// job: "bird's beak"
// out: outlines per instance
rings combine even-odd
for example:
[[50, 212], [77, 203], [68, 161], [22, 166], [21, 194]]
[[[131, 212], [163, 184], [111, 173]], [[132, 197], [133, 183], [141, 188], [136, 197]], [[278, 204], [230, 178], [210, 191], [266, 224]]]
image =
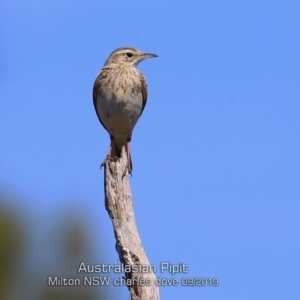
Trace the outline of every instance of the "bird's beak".
[[158, 57], [158, 55], [149, 53], [144, 53], [142, 54], [141, 54], [140, 58], [141, 60], [149, 58], [153, 58]]

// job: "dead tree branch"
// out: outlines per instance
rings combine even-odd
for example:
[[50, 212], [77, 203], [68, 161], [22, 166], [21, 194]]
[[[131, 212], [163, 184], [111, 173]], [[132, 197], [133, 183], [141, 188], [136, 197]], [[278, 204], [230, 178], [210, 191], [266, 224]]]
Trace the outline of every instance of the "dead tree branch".
[[154, 266], [151, 266], [146, 255], [137, 229], [129, 180], [127, 173], [123, 178], [123, 174], [126, 164], [126, 156], [125, 149], [123, 146], [121, 158], [116, 162], [110, 164], [110, 168], [106, 163], [104, 181], [105, 195], [105, 206], [113, 225], [116, 242], [116, 248], [121, 262], [125, 271], [125, 281], [131, 295], [131, 300], [159, 300], [159, 290], [155, 283]]

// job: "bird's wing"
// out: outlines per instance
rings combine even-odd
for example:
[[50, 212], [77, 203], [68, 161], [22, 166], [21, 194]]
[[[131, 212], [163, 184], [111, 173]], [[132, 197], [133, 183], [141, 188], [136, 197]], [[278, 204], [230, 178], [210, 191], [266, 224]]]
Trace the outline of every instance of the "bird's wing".
[[96, 113], [101, 124], [104, 128], [107, 132], [108, 131], [101, 119], [97, 109], [98, 94], [100, 91], [101, 74], [101, 72], [100, 72], [97, 77], [94, 83], [93, 90], [93, 102]]
[[142, 114], [147, 102], [147, 95], [148, 93], [147, 89], [147, 85], [145, 77], [141, 74], [141, 78], [142, 94], [142, 107], [141, 116]]

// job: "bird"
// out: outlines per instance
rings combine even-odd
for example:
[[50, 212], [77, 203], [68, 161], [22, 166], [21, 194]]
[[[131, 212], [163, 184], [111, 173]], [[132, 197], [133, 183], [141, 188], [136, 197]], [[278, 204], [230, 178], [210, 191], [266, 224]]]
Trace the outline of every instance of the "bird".
[[130, 150], [130, 146], [133, 130], [138, 120], [142, 114], [146, 105], [148, 91], [145, 76], [136, 68], [139, 63], [145, 59], [158, 57], [158, 55], [151, 53], [145, 53], [133, 47], [121, 47], [113, 51], [106, 60], [102, 69], [98, 74], [95, 80], [93, 88], [93, 102], [96, 113], [100, 122], [109, 135], [110, 139], [110, 144], [107, 156], [102, 163], [101, 167], [105, 165], [106, 161], [110, 166], [110, 163], [117, 160], [121, 154], [122, 147], [125, 146], [127, 160], [123, 176], [127, 173], [132, 174], [132, 162]]

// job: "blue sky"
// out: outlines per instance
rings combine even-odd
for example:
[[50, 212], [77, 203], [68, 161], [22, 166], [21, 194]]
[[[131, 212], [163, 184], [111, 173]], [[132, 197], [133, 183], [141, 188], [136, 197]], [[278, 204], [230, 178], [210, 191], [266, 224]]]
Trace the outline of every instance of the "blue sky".
[[[165, 261], [175, 264], [182, 262], [189, 265], [189, 277], [219, 277], [219, 287], [165, 287], [160, 289], [161, 299], [299, 299], [300, 207], [300, 123], [299, 119], [300, 107], [300, 3], [296, 1], [109, 1], [3, 1], [0, 14], [0, 137], [0, 182], [3, 189], [23, 195], [21, 207], [38, 220], [50, 219], [58, 215], [61, 209], [73, 211], [75, 205], [90, 223], [94, 248], [99, 249], [105, 242], [108, 265], [118, 263], [111, 222], [104, 208], [103, 171], [98, 168], [108, 150], [109, 138], [98, 121], [92, 103], [92, 86], [96, 76], [110, 52], [120, 46], [132, 46], [147, 52], [159, 54], [158, 58], [144, 62], [138, 67], [146, 76], [149, 90], [147, 106], [135, 129], [132, 142], [133, 172], [131, 184], [138, 227], [149, 260], [158, 266]], [[125, 288], [115, 288], [115, 299], [123, 299], [128, 294]], [[173, 275], [158, 272], [157, 276], [169, 278]], [[174, 277], [180, 279], [186, 275], [180, 274]], [[98, 237], [100, 228], [104, 238]]]

